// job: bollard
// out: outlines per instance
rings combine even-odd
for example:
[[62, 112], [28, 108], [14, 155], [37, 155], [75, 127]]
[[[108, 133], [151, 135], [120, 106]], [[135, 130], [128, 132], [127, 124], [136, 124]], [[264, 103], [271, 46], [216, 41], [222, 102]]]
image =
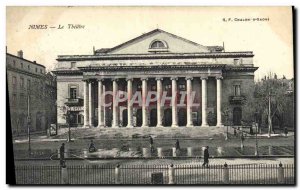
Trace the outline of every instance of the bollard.
[[84, 150], [83, 153], [84, 158], [87, 158], [88, 156], [88, 151], [86, 150]]
[[225, 162], [223, 169], [223, 183], [225, 184], [229, 184], [229, 169], [227, 163]]
[[68, 150], [65, 146], [64, 157], [64, 158], [68, 158]]
[[169, 167], [169, 172], [168, 170], [169, 178], [169, 184], [175, 184], [175, 171], [174, 166], [172, 163]]
[[176, 148], [174, 146], [172, 149], [172, 153], [173, 157], [177, 157]]
[[63, 162], [63, 165], [61, 167], [61, 181], [62, 179], [61, 183], [64, 184], [69, 184], [68, 179], [68, 173], [67, 168], [65, 164], [65, 162]]
[[157, 149], [157, 156], [159, 157], [163, 157], [162, 150], [161, 146], [160, 148], [159, 146]]
[[143, 157], [150, 157], [151, 156], [150, 149], [148, 148], [144, 148], [142, 149], [143, 153]]
[[60, 149], [57, 149], [58, 155], [59, 160], [60, 158]]
[[278, 170], [278, 182], [279, 184], [283, 184], [284, 182], [284, 169], [281, 162], [280, 162]]
[[118, 164], [115, 169], [115, 184], [120, 184], [120, 165]]
[[193, 149], [192, 148], [194, 147], [187, 147], [187, 155], [188, 157], [192, 157], [193, 155], [193, 151], [192, 153]]

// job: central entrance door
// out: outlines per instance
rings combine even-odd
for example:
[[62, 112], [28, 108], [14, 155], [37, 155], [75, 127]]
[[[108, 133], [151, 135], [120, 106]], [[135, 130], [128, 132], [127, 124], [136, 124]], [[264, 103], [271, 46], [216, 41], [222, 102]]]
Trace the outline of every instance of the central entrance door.
[[157, 109], [152, 109], [150, 112], [150, 127], [153, 127], [157, 125]]
[[186, 113], [186, 109], [185, 108], [181, 108], [180, 110], [179, 108], [178, 119], [179, 119], [178, 124], [180, 126], [186, 126], [187, 122], [187, 120], [186, 115], [187, 117]]
[[142, 126], [142, 109], [137, 109], [136, 116], [136, 126], [138, 127]]
[[127, 109], [124, 109], [122, 115], [122, 126], [125, 127], [127, 126], [128, 122], [128, 118]]
[[164, 110], [164, 126], [171, 126], [172, 124], [172, 110], [169, 108], [168, 108]]

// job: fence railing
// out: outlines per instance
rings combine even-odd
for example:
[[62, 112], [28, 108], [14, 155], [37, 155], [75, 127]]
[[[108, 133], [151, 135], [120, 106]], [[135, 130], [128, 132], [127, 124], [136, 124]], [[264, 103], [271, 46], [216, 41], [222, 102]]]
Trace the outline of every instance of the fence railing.
[[28, 165], [24, 166], [19, 165], [15, 167], [16, 181], [17, 184], [295, 184], [294, 173], [294, 164], [281, 164], [277, 165], [273, 164], [259, 164], [227, 165], [225, 162], [225, 165], [210, 165], [209, 168], [198, 165], [141, 165], [73, 165], [63, 168], [59, 166], [32, 166]]

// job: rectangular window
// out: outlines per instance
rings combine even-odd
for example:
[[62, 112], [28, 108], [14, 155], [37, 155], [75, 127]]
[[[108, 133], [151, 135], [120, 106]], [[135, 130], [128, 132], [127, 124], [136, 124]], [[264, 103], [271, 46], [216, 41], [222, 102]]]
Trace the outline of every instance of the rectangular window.
[[239, 59], [234, 59], [234, 65], [238, 65], [239, 63]]
[[185, 91], [186, 89], [186, 85], [184, 84], [179, 84], [179, 90], [181, 91]]
[[30, 65], [28, 65], [28, 70], [30, 70]]
[[12, 82], [14, 89], [16, 87], [17, 83], [17, 79], [14, 75], [12, 78]]
[[76, 99], [77, 97], [77, 86], [73, 85], [71, 86], [70, 86], [69, 90], [70, 98], [72, 99]]
[[76, 62], [71, 62], [71, 68], [75, 68], [76, 66]]
[[37, 70], [39, 69], [35, 68], [35, 72], [39, 71]]
[[30, 79], [27, 79], [27, 89], [30, 90], [30, 87], [31, 83]]
[[22, 90], [24, 87], [24, 78], [20, 78], [20, 86]]
[[234, 85], [234, 96], [241, 96], [241, 94], [240, 85]]
[[17, 95], [15, 94], [13, 94], [12, 100], [12, 104], [13, 102], [15, 104], [17, 100]]
[[13, 65], [15, 68], [16, 64], [16, 61], [14, 59], [13, 61]]
[[23, 70], [23, 63], [21, 63], [21, 67]]

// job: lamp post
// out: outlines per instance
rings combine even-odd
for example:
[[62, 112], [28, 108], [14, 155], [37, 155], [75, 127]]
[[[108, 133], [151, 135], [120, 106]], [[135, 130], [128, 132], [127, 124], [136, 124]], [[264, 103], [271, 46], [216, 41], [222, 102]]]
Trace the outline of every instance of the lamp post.
[[258, 141], [257, 137], [258, 129], [258, 112], [255, 112], [255, 122], [254, 122], [256, 130], [256, 137], [255, 152], [255, 156], [258, 156]]
[[228, 140], [228, 111], [225, 111], [224, 115], [226, 119], [226, 135], [225, 140]]
[[27, 125], [28, 141], [28, 151], [30, 155], [31, 152], [31, 141], [30, 126], [31, 121], [30, 114], [30, 94], [28, 94], [27, 101], [27, 109], [28, 107], [27, 112]]

